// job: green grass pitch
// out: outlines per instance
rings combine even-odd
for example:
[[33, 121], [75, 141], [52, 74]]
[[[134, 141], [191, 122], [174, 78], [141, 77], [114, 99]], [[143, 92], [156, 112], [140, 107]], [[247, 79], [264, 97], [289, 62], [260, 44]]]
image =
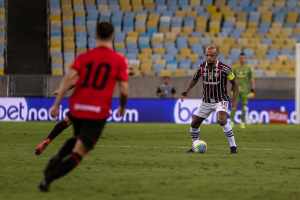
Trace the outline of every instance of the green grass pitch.
[[63, 142], [72, 132], [71, 127], [55, 140], [40, 157], [36, 157], [33, 153], [35, 145], [48, 133], [55, 123], [6, 123], [0, 122], [0, 199], [33, 200], [53, 199], [58, 200], [78, 199], [99, 200], [123, 199], [132, 200], [159, 200], [220, 199], [224, 200], [243, 199], [279, 199], [300, 199], [300, 126], [262, 125], [254, 125], [242, 130], [238, 127], [234, 129], [240, 152], [236, 155], [231, 155], [221, 128], [215, 125], [202, 127], [202, 139], [208, 143], [208, 151], [204, 154], [186, 154], [185, 151], [190, 148], [191, 143], [188, 131], [189, 125], [159, 124], [108, 124], [95, 149], [83, 161], [80, 166], [64, 178], [54, 182], [48, 194], [40, 193], [37, 189], [37, 185], [41, 178], [43, 168], [50, 156], [54, 154]]

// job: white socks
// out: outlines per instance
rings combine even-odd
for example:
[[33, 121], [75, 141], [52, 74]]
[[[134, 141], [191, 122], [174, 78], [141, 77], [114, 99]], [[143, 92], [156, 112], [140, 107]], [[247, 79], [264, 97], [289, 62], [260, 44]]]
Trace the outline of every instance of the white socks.
[[231, 147], [233, 146], [237, 146], [235, 142], [234, 134], [230, 123], [230, 120], [228, 119], [226, 124], [223, 127], [222, 125], [224, 133], [227, 138], [229, 146]]
[[193, 143], [195, 140], [199, 140], [200, 136], [200, 128], [194, 128], [190, 127], [190, 132], [192, 139]]

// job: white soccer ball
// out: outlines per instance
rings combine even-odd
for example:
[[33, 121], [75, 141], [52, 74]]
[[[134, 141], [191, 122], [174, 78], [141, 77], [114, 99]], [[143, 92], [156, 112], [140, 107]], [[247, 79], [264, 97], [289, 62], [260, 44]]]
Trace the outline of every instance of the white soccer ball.
[[205, 153], [207, 150], [207, 145], [205, 141], [201, 140], [197, 140], [193, 142], [192, 147], [193, 151], [199, 153]]

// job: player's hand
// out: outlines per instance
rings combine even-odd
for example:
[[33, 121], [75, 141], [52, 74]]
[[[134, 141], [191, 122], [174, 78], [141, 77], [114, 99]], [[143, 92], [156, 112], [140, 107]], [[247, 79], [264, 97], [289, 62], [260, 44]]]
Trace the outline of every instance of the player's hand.
[[36, 146], [35, 151], [35, 155], [39, 155], [42, 154], [42, 153], [46, 148], [51, 141], [50, 142], [50, 138], [49, 140], [48, 138], [44, 140]]
[[59, 106], [55, 105], [53, 105], [50, 109], [50, 115], [54, 118], [56, 118], [59, 114]]
[[58, 94], [58, 89], [54, 91], [53, 94], [55, 96], [59, 95]]
[[127, 110], [123, 107], [119, 107], [118, 109], [117, 116], [119, 117], [123, 117], [126, 111]]
[[186, 98], [188, 94], [185, 90], [185, 92], [182, 92], [181, 95], [180, 100], [183, 101], [184, 101], [185, 97]]
[[232, 100], [232, 107], [233, 109], [237, 109], [237, 100]]
[[255, 98], [256, 94], [254, 89], [251, 89], [250, 93], [247, 95], [249, 99], [250, 98]]

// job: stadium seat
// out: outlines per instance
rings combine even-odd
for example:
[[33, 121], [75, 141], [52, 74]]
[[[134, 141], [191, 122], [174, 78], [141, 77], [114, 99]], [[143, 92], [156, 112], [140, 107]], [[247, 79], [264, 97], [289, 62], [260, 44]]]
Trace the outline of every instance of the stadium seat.
[[[285, 56], [285, 61], [280, 63], [288, 69], [283, 73], [290, 74], [294, 68], [293, 63], [295, 48], [295, 43], [300, 41], [300, 31], [298, 5], [296, 0], [253, 1], [247, 0], [204, 0], [200, 1], [194, 0], [110, 0], [50, 0], [50, 13], [49, 17], [50, 31], [50, 51], [53, 62], [52, 67], [57, 75], [64, 71], [63, 67], [59, 68], [61, 62], [65, 67], [72, 57], [89, 48], [95, 47], [95, 30], [97, 21], [111, 21], [115, 27], [116, 32], [114, 40], [114, 48], [118, 51], [124, 53], [129, 58], [132, 74], [151, 75], [155, 74], [160, 75], [159, 70], [171, 70], [173, 75], [192, 74], [189, 70], [198, 66], [204, 56], [203, 48], [207, 45], [213, 43], [220, 47], [220, 53], [219, 58], [229, 63], [237, 63], [240, 51], [244, 51], [249, 58], [249, 63], [257, 66], [254, 70], [262, 75], [276, 75], [278, 70], [274, 73], [271, 68], [266, 67], [281, 56]], [[4, 31], [4, 11], [0, 9], [0, 38], [5, 37]], [[0, 43], [0, 52], [2, 57], [5, 48]], [[0, 62], [0, 72], [2, 65]]]

